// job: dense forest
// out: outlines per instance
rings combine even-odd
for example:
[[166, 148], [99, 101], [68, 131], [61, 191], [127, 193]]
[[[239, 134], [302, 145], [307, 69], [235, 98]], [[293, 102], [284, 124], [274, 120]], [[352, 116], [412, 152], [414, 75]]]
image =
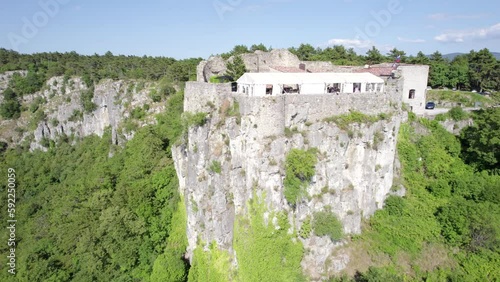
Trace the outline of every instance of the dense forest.
[[[178, 184], [170, 148], [183, 141], [186, 128], [201, 124], [183, 115], [183, 90], [168, 95], [166, 111], [156, 116], [157, 123], [140, 128], [124, 147], [112, 145], [110, 132], [101, 137], [91, 136], [72, 144], [65, 137], [52, 142], [47, 152], [37, 151], [31, 152], [25, 147], [0, 147], [0, 168], [4, 175], [0, 188], [0, 202], [7, 203], [8, 187], [6, 177], [10, 168], [16, 171], [16, 273], [15, 280], [4, 266], [0, 275], [1, 281], [209, 281], [227, 281], [229, 276], [241, 281], [261, 281], [273, 278], [278, 281], [306, 281], [300, 272], [300, 261], [304, 253], [302, 246], [294, 242], [297, 235], [265, 226], [262, 219], [263, 205], [257, 201], [251, 203], [252, 220], [236, 222], [234, 248], [240, 253], [238, 274], [223, 272], [230, 268], [226, 255], [212, 245], [209, 253], [196, 248], [192, 266], [183, 258], [187, 244], [185, 231], [186, 221], [184, 202], [178, 190]], [[398, 153], [402, 168], [402, 177], [399, 181], [406, 189], [406, 197], [388, 197], [384, 209], [377, 212], [365, 225], [362, 234], [350, 238], [348, 246], [358, 247], [372, 262], [362, 265], [354, 277], [334, 277], [331, 281], [500, 281], [500, 152], [500, 107], [473, 112], [474, 125], [464, 128], [459, 136], [450, 135], [437, 121], [420, 119], [409, 113], [409, 121], [402, 125], [398, 138]], [[49, 53], [26, 55], [0, 48], [0, 72], [23, 69], [28, 70], [28, 76], [13, 82], [11, 91], [19, 95], [35, 92], [50, 76], [81, 76], [91, 85], [104, 78], [159, 80], [165, 78], [181, 86], [183, 82], [194, 78], [196, 65], [200, 59], [175, 60], [170, 58], [160, 58], [105, 55], [84, 56], [73, 53]], [[340, 46], [323, 49], [315, 49], [302, 46], [290, 49], [302, 59], [331, 61], [338, 64], [356, 64], [392, 62], [397, 54], [407, 63], [429, 63], [431, 67], [430, 84], [434, 86], [457, 87], [451, 84], [453, 62], [438, 59], [439, 55], [408, 57], [396, 50], [380, 58], [371, 53], [362, 57]], [[488, 49], [454, 58], [463, 62], [467, 82], [458, 87], [498, 91], [498, 61], [492, 61]], [[9, 229], [1, 228], [0, 265], [7, 266]], [[261, 44], [248, 47], [238, 45], [224, 57], [267, 48]], [[437, 84], [432, 84], [441, 65], [446, 78]], [[0, 221], [6, 223], [9, 218], [7, 206], [3, 204]], [[283, 226], [287, 226], [286, 215], [277, 215]], [[15, 94], [3, 91], [4, 101]], [[280, 253], [286, 258], [286, 262], [280, 261]]]
[[187, 81], [196, 77], [196, 66], [202, 58], [193, 58], [181, 60], [177, 60], [167, 57], [153, 57], [145, 56], [141, 57], [135, 56], [114, 55], [109, 51], [103, 55], [96, 54], [89, 56], [79, 54], [75, 52], [63, 53], [56, 52], [27, 54], [21, 54], [17, 52], [0, 48], [0, 73], [7, 71], [20, 70], [29, 70], [36, 74], [36, 78], [40, 81], [44, 82], [49, 78], [55, 76], [80, 76], [89, 82], [98, 82], [101, 78], [122, 79], [146, 79], [155, 81], [165, 76], [170, 78], [175, 81]]

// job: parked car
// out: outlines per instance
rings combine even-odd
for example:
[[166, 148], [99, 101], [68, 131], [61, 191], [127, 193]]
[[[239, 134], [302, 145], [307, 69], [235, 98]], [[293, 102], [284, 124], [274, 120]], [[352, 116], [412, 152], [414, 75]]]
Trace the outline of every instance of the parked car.
[[431, 101], [432, 102], [427, 102], [425, 108], [426, 109], [434, 109], [435, 107], [435, 103]]

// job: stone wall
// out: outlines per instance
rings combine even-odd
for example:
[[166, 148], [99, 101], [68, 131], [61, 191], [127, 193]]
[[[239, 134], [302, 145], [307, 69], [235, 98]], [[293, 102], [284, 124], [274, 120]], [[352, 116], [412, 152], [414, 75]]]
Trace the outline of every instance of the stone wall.
[[342, 94], [295, 95], [297, 94], [274, 96], [249, 97], [242, 94], [231, 93], [231, 84], [217, 84], [198, 82], [190, 82], [186, 83], [184, 111], [189, 112], [210, 112], [212, 107], [222, 105], [222, 101], [229, 98], [235, 98], [239, 104], [241, 115], [254, 119], [257, 126], [263, 126], [264, 130], [260, 132], [266, 136], [283, 133], [284, 127], [291, 127], [304, 122], [317, 122], [331, 116], [345, 114], [351, 111], [358, 111], [370, 115], [393, 111], [401, 107], [401, 86], [404, 81], [392, 79], [385, 84], [386, 92], [380, 93], [358, 93]]
[[304, 64], [306, 69], [312, 72], [332, 72], [347, 73], [351, 73], [352, 71], [360, 67], [334, 65], [330, 62], [318, 61], [302, 61], [301, 64]]
[[217, 105], [221, 105], [223, 100], [228, 97], [231, 93], [231, 85], [228, 83], [221, 83], [191, 82], [186, 82], [184, 94], [184, 112], [209, 112], [211, 107], [210, 104]]
[[[425, 110], [426, 98], [426, 91], [428, 78], [429, 66], [425, 65], [405, 65], [398, 67], [398, 71], [404, 79], [404, 83], [401, 94], [403, 102], [409, 105], [412, 111], [418, 114]], [[409, 93], [411, 89], [415, 89], [415, 96], [413, 99], [409, 99]]]

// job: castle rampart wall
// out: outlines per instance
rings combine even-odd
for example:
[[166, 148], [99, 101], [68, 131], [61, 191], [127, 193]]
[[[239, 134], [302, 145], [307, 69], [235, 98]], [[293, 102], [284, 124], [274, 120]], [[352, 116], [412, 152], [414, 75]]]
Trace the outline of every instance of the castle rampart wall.
[[282, 133], [285, 127], [290, 127], [307, 122], [316, 122], [331, 116], [345, 114], [351, 111], [358, 111], [370, 115], [374, 115], [391, 112], [400, 107], [402, 102], [401, 92], [403, 79], [395, 80], [388, 80], [384, 93], [351, 93], [307, 95], [289, 94], [274, 96], [249, 97], [245, 95], [231, 92], [231, 84], [216, 84], [197, 82], [188, 82], [186, 85], [184, 101], [184, 110], [188, 112], [211, 112], [214, 105], [217, 110], [226, 99], [234, 99], [238, 102], [241, 116], [252, 119], [253, 123], [264, 127], [261, 133], [268, 136]]

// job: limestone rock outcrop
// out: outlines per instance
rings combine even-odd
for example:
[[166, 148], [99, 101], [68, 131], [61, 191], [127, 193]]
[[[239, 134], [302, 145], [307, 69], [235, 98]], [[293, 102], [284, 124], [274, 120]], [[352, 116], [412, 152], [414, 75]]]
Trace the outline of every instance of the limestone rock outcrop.
[[[191, 127], [188, 132], [187, 143], [174, 148], [173, 155], [180, 183], [180, 189], [186, 201], [188, 220], [188, 257], [199, 242], [215, 242], [219, 247], [232, 252], [234, 218], [246, 215], [248, 201], [255, 195], [263, 197], [268, 211], [285, 211], [294, 229], [299, 230], [303, 222], [314, 213], [330, 209], [341, 220], [345, 234], [360, 234], [362, 219], [370, 216], [378, 209], [382, 208], [385, 199], [390, 193], [395, 175], [396, 137], [404, 114], [396, 109], [389, 100], [391, 93], [372, 98], [373, 102], [368, 103], [362, 95], [353, 95], [346, 97], [317, 95], [285, 97], [248, 97], [230, 93], [228, 86], [213, 84], [187, 83], [185, 95], [185, 112], [207, 112], [207, 122], [204, 126]], [[316, 148], [318, 161], [315, 167], [315, 174], [307, 190], [307, 195], [294, 208], [284, 199], [285, 158], [292, 148], [305, 149]], [[305, 273], [315, 279], [321, 279], [322, 275], [341, 271], [350, 259], [344, 254], [334, 256], [334, 251], [339, 242], [332, 242], [329, 238], [313, 236], [302, 240], [307, 251], [302, 263]], [[355, 108], [371, 115], [388, 113], [382, 120], [369, 124], [353, 124], [347, 129], [342, 129], [337, 125], [323, 120], [330, 115], [347, 113]], [[239, 108], [238, 115], [228, 114], [235, 108]], [[220, 166], [220, 170], [214, 170], [213, 166]]]
[[[155, 122], [153, 115], [164, 109], [164, 103], [154, 103], [148, 94], [151, 89], [155, 88], [155, 84], [150, 82], [143, 82], [128, 80], [120, 80], [114, 81], [110, 79], [103, 80], [94, 86], [91, 102], [95, 104], [95, 109], [86, 112], [82, 103], [82, 94], [90, 91], [81, 78], [77, 77], [70, 78], [65, 81], [64, 76], [51, 77], [45, 84], [41, 91], [22, 97], [22, 104], [31, 111], [31, 105], [38, 104], [37, 109], [32, 109], [35, 111], [16, 120], [1, 120], [2, 126], [6, 128], [0, 136], [1, 141], [13, 144], [19, 144], [23, 142], [29, 142], [31, 150], [39, 149], [46, 150], [47, 141], [56, 140], [61, 137], [73, 139], [88, 136], [93, 134], [102, 136], [107, 129], [111, 130], [113, 144], [121, 144], [132, 137], [134, 132], [124, 126], [124, 122], [130, 117], [133, 110], [142, 107], [147, 103], [146, 117], [142, 120], [133, 120], [136, 127]], [[0, 86], [8, 84], [8, 80], [12, 77], [13, 72], [6, 72], [0, 78]]]

